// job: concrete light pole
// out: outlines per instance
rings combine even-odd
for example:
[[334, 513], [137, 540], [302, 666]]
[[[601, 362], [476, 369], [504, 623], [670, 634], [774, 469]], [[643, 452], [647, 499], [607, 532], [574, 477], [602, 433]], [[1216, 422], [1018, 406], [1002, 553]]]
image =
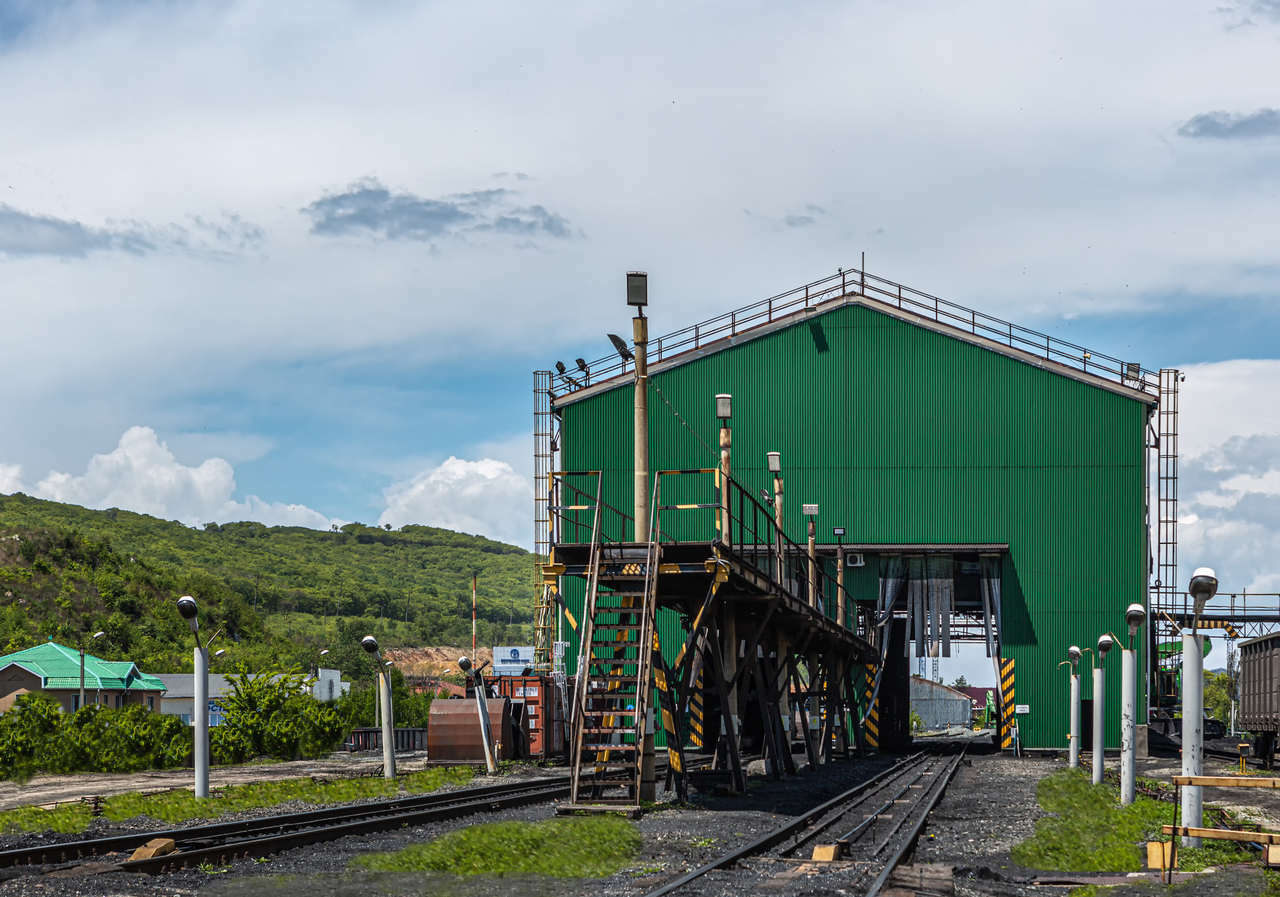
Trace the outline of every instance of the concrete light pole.
[[1106, 654], [1114, 644], [1113, 638], [1108, 633], [1099, 637], [1096, 647], [1097, 663], [1093, 671], [1093, 693], [1092, 784], [1102, 784], [1105, 761], [1105, 670], [1104, 663]]
[[1078, 769], [1079, 763], [1081, 730], [1081, 689], [1078, 665], [1082, 654], [1081, 649], [1075, 645], [1068, 647], [1068, 657], [1071, 669], [1070, 684], [1070, 717], [1069, 740], [1069, 768]]
[[193, 661], [193, 683], [194, 763], [195, 797], [199, 799], [207, 798], [209, 789], [209, 740], [208, 685], [208, 661], [207, 648], [200, 643], [197, 602], [191, 595], [179, 597], [177, 604], [178, 611], [187, 622], [195, 638]]
[[781, 466], [781, 457], [779, 451], [766, 452], [767, 468], [773, 475], [773, 487], [774, 519], [776, 532], [775, 545], [775, 550], [777, 554], [777, 580], [780, 585], [785, 585], [785, 563], [783, 557], [782, 546], [784, 502], [784, 484]]
[[378, 704], [381, 710], [382, 724], [382, 742], [385, 779], [392, 780], [396, 777], [394, 742], [394, 715], [389, 675], [384, 665], [376, 638], [371, 635], [367, 635], [361, 639], [361, 647], [372, 656], [377, 663]]
[[815, 608], [819, 608], [819, 596], [816, 579], [817, 570], [816, 549], [816, 518], [819, 513], [819, 505], [804, 503], [802, 507], [803, 515], [808, 518], [807, 529], [807, 539], [808, 561], [807, 571], [808, 585], [808, 603]]
[[1129, 630], [1128, 646], [1122, 649], [1121, 747], [1121, 763], [1120, 776], [1121, 780], [1120, 799], [1121, 805], [1127, 806], [1134, 802], [1136, 789], [1136, 736], [1137, 712], [1137, 668], [1134, 641], [1138, 630], [1145, 620], [1146, 612], [1142, 605], [1136, 603], [1129, 606], [1126, 612], [1126, 620]]
[[[82, 709], [85, 705], [85, 646], [82, 638], [79, 647], [79, 693], [77, 710]], [[96, 640], [106, 634], [102, 631], [97, 631], [91, 637], [91, 641]]]
[[471, 660], [464, 656], [458, 659], [458, 665], [464, 676], [470, 676], [473, 680], [473, 688], [477, 704], [477, 709], [487, 770], [490, 775], [496, 775], [497, 771], [496, 757], [493, 747], [491, 727], [487, 707], [484, 679], [479, 669], [473, 667]]
[[[1215, 593], [1219, 583], [1212, 568], [1202, 567], [1194, 570], [1188, 590], [1193, 600], [1194, 616], [1191, 631], [1183, 631], [1182, 696], [1182, 776], [1200, 776], [1203, 772], [1203, 636], [1197, 635], [1198, 620], [1207, 602]], [[1203, 827], [1203, 800], [1201, 786], [1184, 786], [1182, 790], [1181, 811], [1184, 827]], [[1202, 843], [1199, 837], [1183, 836], [1182, 846], [1197, 847]]]

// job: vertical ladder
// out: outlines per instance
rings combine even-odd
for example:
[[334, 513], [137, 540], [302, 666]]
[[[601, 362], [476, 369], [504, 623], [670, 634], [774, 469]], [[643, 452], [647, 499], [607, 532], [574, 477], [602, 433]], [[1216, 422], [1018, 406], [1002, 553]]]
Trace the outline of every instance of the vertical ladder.
[[1160, 374], [1157, 444], [1157, 542], [1156, 571], [1157, 575], [1156, 604], [1152, 609], [1158, 641], [1170, 640], [1176, 635], [1173, 625], [1159, 611], [1169, 613], [1177, 610], [1178, 582], [1177, 535], [1178, 500], [1178, 388], [1181, 373], [1175, 369], [1161, 369]]
[[[550, 473], [553, 464], [554, 444], [553, 429], [554, 419], [551, 407], [551, 371], [534, 371], [533, 401], [534, 419], [534, 561], [538, 574], [542, 573], [542, 564], [550, 562]], [[546, 672], [551, 670], [555, 615], [555, 585], [544, 581], [536, 597], [534, 629], [534, 671]]]

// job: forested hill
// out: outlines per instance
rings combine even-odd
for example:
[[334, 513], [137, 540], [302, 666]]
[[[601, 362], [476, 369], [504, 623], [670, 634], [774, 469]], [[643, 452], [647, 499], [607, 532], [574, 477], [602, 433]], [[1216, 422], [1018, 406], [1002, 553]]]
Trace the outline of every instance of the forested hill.
[[[151, 600], [119, 602], [112, 573], [103, 589], [93, 565], [142, 564], [150, 577], [141, 591], [156, 594], [179, 584], [200, 598], [202, 588], [221, 612], [230, 611], [244, 638], [276, 650], [290, 650], [302, 661], [327, 646], [339, 660], [347, 654], [352, 634], [364, 628], [379, 631], [389, 645], [460, 644], [470, 640], [470, 589], [473, 572], [478, 578], [480, 644], [526, 640], [532, 616], [535, 580], [532, 556], [523, 549], [483, 538], [427, 526], [407, 526], [395, 531], [353, 523], [331, 532], [245, 522], [193, 529], [178, 523], [118, 509], [99, 511], [17, 495], [0, 496], [0, 536], [9, 540], [9, 551], [0, 552], [0, 570], [10, 610], [20, 597], [27, 599], [25, 618], [5, 614], [0, 648], [10, 648], [16, 634], [23, 640], [55, 634], [60, 618], [74, 612], [80, 619], [71, 625], [93, 631], [114, 612], [118, 623], [145, 623], [148, 614], [169, 612]], [[63, 604], [47, 604], [39, 595], [50, 591], [63, 593]], [[46, 581], [37, 590], [32, 583], [58, 574], [64, 582], [56, 588]]]

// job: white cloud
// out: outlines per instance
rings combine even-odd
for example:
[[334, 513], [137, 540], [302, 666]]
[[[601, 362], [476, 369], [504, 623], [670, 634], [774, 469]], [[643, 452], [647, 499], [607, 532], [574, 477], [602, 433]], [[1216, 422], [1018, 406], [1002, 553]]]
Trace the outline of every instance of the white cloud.
[[[253, 520], [272, 525], [297, 525], [326, 530], [335, 521], [304, 505], [264, 501], [253, 494], [240, 501], [233, 498], [236, 487], [232, 465], [220, 457], [209, 458], [194, 466], [183, 465], [150, 427], [132, 426], [121, 436], [115, 450], [92, 456], [83, 475], [53, 471], [29, 491], [36, 497], [94, 508], [118, 507], [195, 526], [210, 521], [220, 522]], [[0, 466], [0, 493], [21, 488], [16, 466]]]
[[1280, 583], [1280, 463], [1280, 411], [1270, 399], [1280, 385], [1280, 360], [1234, 360], [1186, 367], [1187, 379], [1180, 387], [1180, 476], [1179, 539], [1180, 581], [1185, 581], [1194, 566], [1214, 566], [1225, 590], [1275, 591]]
[[21, 491], [23, 488], [21, 481], [21, 468], [19, 465], [5, 464], [0, 464], [0, 494], [9, 494], [15, 492]]
[[386, 491], [386, 508], [379, 519], [379, 524], [423, 524], [483, 535], [509, 543], [530, 547], [532, 540], [532, 484], [508, 463], [490, 458], [473, 461], [450, 457], [442, 463], [393, 486]]

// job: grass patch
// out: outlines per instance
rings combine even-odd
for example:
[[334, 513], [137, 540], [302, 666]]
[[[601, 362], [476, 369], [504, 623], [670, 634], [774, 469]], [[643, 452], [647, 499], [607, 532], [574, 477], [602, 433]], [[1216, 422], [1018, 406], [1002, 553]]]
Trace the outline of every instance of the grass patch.
[[[1012, 859], [1021, 865], [1042, 870], [1084, 872], [1120, 872], [1141, 871], [1145, 866], [1145, 841], [1169, 839], [1160, 833], [1161, 825], [1173, 823], [1174, 804], [1140, 796], [1128, 807], [1119, 807], [1117, 791], [1106, 784], [1093, 786], [1085, 774], [1075, 770], [1065, 770], [1043, 778], [1037, 788], [1038, 802], [1050, 815], [1037, 821], [1035, 835], [1012, 849]], [[1197, 871], [1209, 866], [1248, 861], [1254, 856], [1246, 849], [1234, 843], [1205, 840], [1202, 848], [1179, 848], [1179, 869]]]
[[[348, 803], [364, 799], [430, 792], [446, 785], [464, 785], [474, 777], [471, 767], [436, 767], [404, 776], [393, 782], [380, 778], [355, 778], [320, 781], [299, 778], [232, 786], [213, 792], [207, 800], [197, 800], [190, 791], [177, 790], [151, 794], [122, 794], [108, 798], [103, 805], [103, 815], [112, 822], [144, 816], [174, 824], [199, 819], [213, 819], [243, 811], [273, 807], [293, 801], [324, 805]], [[84, 804], [68, 804], [52, 809], [22, 807], [0, 813], [0, 831], [50, 831], [73, 833], [85, 831], [91, 820], [90, 808]]]
[[89, 824], [92, 817], [89, 805], [84, 803], [74, 803], [47, 809], [32, 806], [20, 807], [0, 812], [0, 833], [39, 831], [48, 831], [69, 834], [82, 832]]
[[425, 844], [414, 845], [398, 851], [362, 855], [352, 860], [352, 866], [376, 871], [403, 872], [435, 871], [464, 875], [486, 875], [495, 877], [538, 876], [561, 878], [587, 878], [608, 876], [620, 871], [636, 856], [643, 840], [632, 823], [612, 817], [588, 817], [584, 818], [557, 818], [534, 823], [510, 821], [483, 824], [452, 832]]

